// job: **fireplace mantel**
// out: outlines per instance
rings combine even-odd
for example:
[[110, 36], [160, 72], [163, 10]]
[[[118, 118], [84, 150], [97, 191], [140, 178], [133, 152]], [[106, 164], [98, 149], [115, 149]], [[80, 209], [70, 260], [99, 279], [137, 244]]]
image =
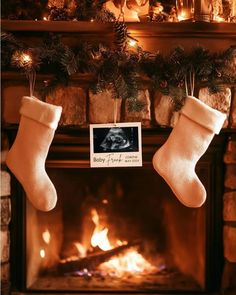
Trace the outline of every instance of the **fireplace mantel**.
[[[159, 50], [164, 52], [168, 52], [173, 47], [177, 45], [182, 45], [186, 48], [190, 48], [197, 44], [205, 46], [210, 49], [215, 50], [217, 45], [217, 50], [224, 49], [236, 43], [236, 23], [217, 23], [195, 22], [184, 22], [172, 23], [168, 22], [162, 23], [154, 23], [146, 22], [142, 23], [132, 22], [128, 22], [127, 24], [130, 36], [139, 40], [139, 44], [144, 50], [153, 51]], [[40, 36], [46, 32], [60, 33], [68, 44], [72, 42], [70, 37], [80, 36], [80, 38], [90, 40], [99, 41], [111, 44], [114, 36], [113, 25], [112, 23], [100, 23], [85, 21], [33, 21], [5, 20], [1, 20], [2, 30], [15, 33], [27, 43], [30, 36], [36, 41]], [[194, 43], [190, 42], [194, 40]]]
[[[178, 33], [181, 34], [189, 34], [190, 38], [192, 36], [191, 34], [229, 36], [235, 37], [236, 33], [235, 34], [236, 23], [217, 23], [195, 22], [180, 22], [174, 23], [168, 22], [156, 23], [146, 22], [142, 23], [136, 22], [127, 22], [128, 29], [132, 31], [139, 32], [139, 34], [152, 36], [155, 35], [169, 35]], [[97, 34], [102, 33], [111, 32], [113, 28], [113, 23], [101, 23], [85, 21], [43, 21], [21, 20], [2, 20], [1, 24], [3, 30], [10, 31], [39, 31], [43, 32], [47, 31], [56, 32], [72, 32], [89, 34], [90, 33], [95, 33]]]

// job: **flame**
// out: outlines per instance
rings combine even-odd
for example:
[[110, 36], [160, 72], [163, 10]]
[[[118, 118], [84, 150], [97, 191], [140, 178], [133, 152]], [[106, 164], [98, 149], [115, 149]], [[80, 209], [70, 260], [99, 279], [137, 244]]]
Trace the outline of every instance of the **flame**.
[[94, 247], [98, 246], [101, 250], [105, 251], [109, 250], [113, 248], [112, 245], [111, 245], [107, 235], [108, 235], [108, 228], [105, 227], [105, 228], [100, 229], [101, 227], [99, 220], [99, 216], [95, 208], [91, 210], [92, 220], [95, 224], [95, 228], [91, 238], [91, 245]]
[[87, 251], [83, 245], [81, 243], [77, 242], [75, 243], [74, 244], [78, 251], [79, 256], [78, 254], [78, 256], [82, 258], [82, 257], [86, 257]]
[[42, 237], [45, 243], [48, 244], [50, 243], [51, 237], [50, 233], [47, 228], [42, 234]]
[[45, 258], [46, 254], [44, 249], [41, 249], [39, 253], [41, 258]]
[[[99, 269], [105, 272], [112, 272], [117, 276], [121, 276], [125, 273], [133, 273], [148, 272], [148, 273], [158, 270], [153, 266], [134, 248], [132, 248], [121, 254], [100, 265]], [[115, 247], [123, 245], [127, 245], [129, 243], [126, 241], [122, 241], [117, 239], [113, 246], [109, 240], [108, 235], [108, 228], [101, 225], [100, 220], [97, 210], [92, 208], [91, 213], [92, 221], [94, 222], [95, 228], [91, 238], [91, 244], [94, 248], [97, 246], [104, 251], [112, 249]], [[78, 249], [79, 253], [81, 251]]]
[[144, 272], [149, 273], [154, 272], [158, 269], [152, 265], [139, 253], [138, 253], [136, 249], [131, 249], [124, 254], [118, 256], [100, 265], [100, 267], [99, 267], [102, 271], [115, 273], [114, 274], [119, 277], [122, 276], [126, 273], [142, 273]]

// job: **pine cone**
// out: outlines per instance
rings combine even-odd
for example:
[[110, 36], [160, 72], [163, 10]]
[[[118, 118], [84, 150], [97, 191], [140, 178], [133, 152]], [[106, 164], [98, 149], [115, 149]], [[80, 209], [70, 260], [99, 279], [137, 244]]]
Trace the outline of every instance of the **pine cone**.
[[98, 12], [95, 18], [96, 21], [101, 22], [111, 22], [115, 21], [116, 18], [115, 17], [114, 13], [108, 10], [104, 9], [102, 9], [102, 10]]
[[68, 18], [68, 13], [66, 9], [67, 8], [62, 8], [52, 7], [50, 10], [49, 20], [58, 21], [68, 20], [69, 16]]
[[128, 32], [127, 34], [127, 27], [125, 23], [123, 22], [116, 21], [114, 24], [115, 38], [115, 43], [116, 47], [120, 50], [124, 50], [126, 46]]

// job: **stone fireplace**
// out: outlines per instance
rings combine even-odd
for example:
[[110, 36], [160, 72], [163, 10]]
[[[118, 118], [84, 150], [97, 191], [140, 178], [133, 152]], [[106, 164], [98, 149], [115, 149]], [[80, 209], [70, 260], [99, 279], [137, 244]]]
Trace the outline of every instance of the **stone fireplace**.
[[[2, 115], [3, 123], [2, 135], [1, 238], [1, 277], [3, 294], [63, 293], [112, 293], [116, 292], [149, 293], [198, 293], [205, 294], [218, 293], [223, 290], [232, 295], [235, 290], [235, 285], [236, 209], [236, 157], [236, 96], [235, 85], [228, 85], [213, 99], [203, 86], [198, 88], [196, 95], [206, 103], [228, 114], [227, 119], [220, 135], [216, 136], [205, 154], [200, 160], [197, 166], [197, 173], [206, 188], [208, 196], [206, 204], [198, 209], [185, 208], [178, 202], [162, 178], [155, 173], [150, 162], [155, 150], [165, 142], [178, 117], [178, 112], [174, 112], [171, 100], [157, 93], [153, 93], [146, 87], [139, 91], [139, 100], [143, 102], [145, 108], [140, 112], [129, 112], [125, 100], [118, 103], [118, 121], [142, 121], [143, 155], [144, 164], [142, 168], [125, 168], [93, 169], [89, 167], [89, 144], [88, 123], [104, 123], [113, 121], [113, 102], [109, 91], [95, 95], [88, 88], [87, 79], [74, 81], [66, 87], [58, 87], [45, 101], [63, 106], [63, 114], [46, 162], [46, 169], [57, 190], [59, 199], [57, 207], [49, 213], [38, 212], [27, 202], [21, 187], [5, 166], [5, 156], [15, 137], [19, 120], [19, 108], [21, 97], [28, 94], [27, 82], [20, 75], [13, 73], [3, 73], [3, 85], [2, 89], [3, 105]], [[102, 235], [102, 240], [93, 244], [94, 232]], [[40, 88], [45, 77], [41, 76], [36, 87]], [[227, 37], [228, 43], [232, 42], [231, 37]], [[105, 248], [100, 244], [105, 241]]]
[[[12, 209], [15, 213], [12, 217], [12, 239], [11, 252], [14, 258], [14, 266], [11, 270], [12, 288], [26, 292], [91, 291], [96, 292], [113, 291], [170, 292], [208, 292], [219, 289], [223, 261], [221, 233], [221, 227], [223, 175], [222, 159], [225, 142], [225, 135], [218, 137], [198, 165], [197, 172], [208, 193], [207, 203], [200, 209], [186, 208], [179, 203], [161, 177], [154, 172], [150, 161], [155, 148], [161, 145], [169, 132], [163, 130], [161, 135], [150, 129], [143, 132], [143, 146], [144, 168], [93, 169], [89, 167], [88, 150], [88, 132], [73, 130], [68, 133], [58, 132], [50, 151], [47, 163], [47, 171], [57, 189], [59, 201], [57, 206], [53, 211], [46, 213], [36, 211], [26, 200], [23, 192], [17, 181], [13, 177], [12, 190], [14, 197], [12, 201]], [[94, 244], [93, 239], [96, 232], [101, 238]], [[216, 247], [210, 248], [214, 242]]]

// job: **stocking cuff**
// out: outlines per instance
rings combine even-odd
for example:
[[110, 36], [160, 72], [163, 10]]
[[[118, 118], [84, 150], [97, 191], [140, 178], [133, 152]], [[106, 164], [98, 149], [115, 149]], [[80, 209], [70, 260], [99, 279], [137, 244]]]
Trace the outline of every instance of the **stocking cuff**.
[[32, 97], [24, 96], [22, 99], [22, 103], [20, 111], [20, 114], [45, 125], [50, 128], [55, 129], [56, 129], [61, 116], [62, 108], [61, 106], [57, 106], [47, 103], [41, 101], [34, 97]]
[[219, 111], [212, 108], [193, 96], [188, 96], [186, 100], [185, 104], [181, 111], [182, 114], [206, 128], [210, 130], [215, 134], [219, 134], [220, 131], [223, 125], [226, 118], [226, 114], [222, 113]]

